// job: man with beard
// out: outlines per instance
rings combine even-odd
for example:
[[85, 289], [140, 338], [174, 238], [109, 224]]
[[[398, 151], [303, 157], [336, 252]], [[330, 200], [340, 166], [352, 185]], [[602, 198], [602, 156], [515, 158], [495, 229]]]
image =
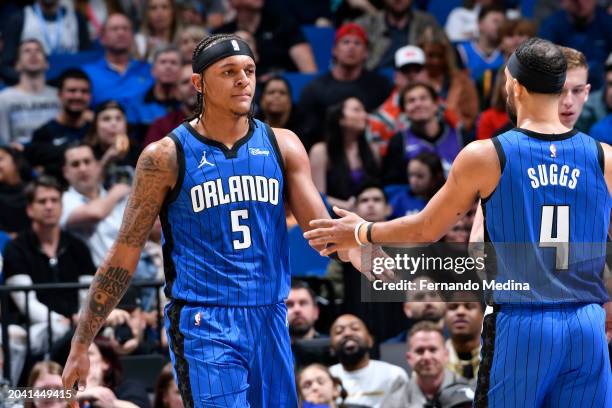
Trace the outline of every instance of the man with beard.
[[[455, 386], [459, 384], [464, 384], [463, 390], [464, 400], [473, 400], [474, 394], [471, 388], [467, 386], [467, 381], [445, 368], [449, 360], [449, 354], [444, 345], [444, 337], [438, 327], [431, 322], [420, 322], [411, 329], [407, 344], [406, 358], [413, 371], [410, 381], [401, 385], [393, 383], [392, 392], [382, 401], [381, 408], [410, 408], [433, 407], [450, 408], [451, 406], [442, 402], [441, 394], [446, 388]], [[454, 401], [453, 406], [458, 402]]]
[[424, 243], [436, 241], [468, 211], [476, 199], [481, 198], [485, 217], [485, 235], [495, 248], [496, 255], [486, 272], [494, 272], [497, 282], [523, 282], [518, 290], [488, 290], [487, 301], [495, 310], [484, 318], [482, 360], [478, 375], [475, 406], [516, 407], [530, 406], [609, 407], [612, 403], [612, 379], [606, 335], [612, 336], [612, 317], [602, 306], [610, 300], [602, 277], [612, 201], [612, 147], [597, 141], [585, 134], [565, 127], [559, 117], [559, 103], [566, 77], [567, 63], [562, 51], [549, 41], [533, 38], [521, 44], [510, 58], [505, 71], [509, 110], [517, 115], [517, 128], [492, 139], [473, 142], [464, 148], [455, 160], [447, 182], [420, 213], [391, 221], [372, 224], [349, 212], [335, 209], [344, 218], [337, 220], [317, 220], [310, 223], [317, 228], [305, 234], [312, 245], [327, 245], [322, 255], [364, 244], [382, 244], [390, 242]]
[[81, 69], [69, 69], [62, 74], [59, 80], [58, 94], [61, 105], [61, 109], [58, 115], [33, 132], [32, 142], [26, 146], [25, 155], [31, 165], [35, 167], [40, 166], [44, 168], [44, 172], [61, 180], [63, 179], [61, 166], [65, 149], [72, 143], [83, 138], [91, 125], [93, 114], [89, 107], [91, 100], [91, 83], [88, 77]]
[[286, 302], [288, 313], [289, 332], [291, 337], [292, 343], [298, 340], [307, 340], [320, 337], [320, 334], [316, 332], [314, 326], [319, 316], [319, 309], [315, 299], [315, 295], [311, 288], [304, 282], [296, 280], [292, 282], [290, 291]]
[[480, 340], [483, 318], [483, 307], [481, 303], [477, 301], [468, 302], [463, 300], [468, 298], [467, 293], [462, 292], [463, 297], [462, 301], [458, 301], [450, 302], [446, 306], [445, 322], [451, 337], [446, 341], [446, 345], [449, 355], [447, 364], [447, 368], [456, 374], [468, 380], [472, 380], [476, 378], [479, 364], [481, 347]]
[[400, 367], [384, 362], [370, 359], [370, 350], [373, 345], [373, 340], [363, 321], [353, 315], [346, 314], [339, 316], [332, 325], [330, 332], [332, 349], [335, 353], [340, 363], [330, 367], [330, 373], [341, 380], [348, 395], [344, 402], [346, 404], [357, 404], [377, 408], [390, 390], [391, 385], [401, 386], [409, 380], [405, 371]]

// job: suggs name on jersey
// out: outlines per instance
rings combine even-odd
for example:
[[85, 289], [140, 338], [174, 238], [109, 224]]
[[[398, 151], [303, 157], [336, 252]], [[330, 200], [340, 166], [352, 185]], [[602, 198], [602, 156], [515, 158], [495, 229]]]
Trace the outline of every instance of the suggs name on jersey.
[[580, 170], [576, 168], [570, 170], [570, 166], [564, 165], [559, 169], [558, 165], [553, 163], [548, 165], [544, 164], [537, 165], [537, 171], [535, 168], [531, 167], [527, 169], [527, 174], [531, 181], [531, 186], [536, 189], [542, 186], [549, 186], [547, 185], [567, 187], [571, 189], [575, 189], [577, 184], [578, 178], [580, 175]]
[[279, 195], [279, 182], [277, 179], [260, 176], [242, 175], [243, 176], [232, 176], [227, 179], [227, 193], [225, 190], [222, 179], [210, 180], [192, 187], [190, 191], [193, 211], [197, 213], [207, 209], [232, 202], [252, 201], [267, 202], [274, 205], [278, 205]]

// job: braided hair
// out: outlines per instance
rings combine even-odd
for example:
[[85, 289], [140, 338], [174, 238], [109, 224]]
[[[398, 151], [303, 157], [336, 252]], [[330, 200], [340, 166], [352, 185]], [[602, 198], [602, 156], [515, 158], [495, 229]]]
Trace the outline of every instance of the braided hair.
[[[243, 41], [241, 38], [233, 34], [215, 34], [204, 38], [199, 42], [193, 52], [192, 61], [195, 61], [203, 51], [220, 42], [228, 40], [238, 40]], [[197, 106], [192, 116], [191, 116], [186, 120], [190, 121], [197, 118], [199, 121], [203, 114], [205, 109], [203, 96], [203, 92], [197, 90]], [[203, 76], [204, 72], [200, 72], [200, 89], [204, 90]], [[253, 107], [251, 107], [251, 111], [249, 115], [249, 120], [253, 115]]]

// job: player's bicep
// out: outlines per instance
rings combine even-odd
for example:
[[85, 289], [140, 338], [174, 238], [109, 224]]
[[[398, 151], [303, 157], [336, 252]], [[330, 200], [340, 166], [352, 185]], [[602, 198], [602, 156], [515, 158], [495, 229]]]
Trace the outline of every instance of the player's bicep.
[[132, 247], [141, 248], [147, 240], [154, 222], [158, 216], [163, 203], [168, 193], [176, 182], [178, 170], [175, 145], [171, 139], [165, 138], [160, 141], [147, 146], [139, 158], [136, 168], [134, 182], [123, 217], [123, 220], [117, 243]]
[[319, 193], [312, 180], [310, 164], [308, 156], [303, 146], [294, 133], [283, 129], [278, 129], [274, 131], [279, 135], [279, 145], [285, 160], [286, 177], [285, 184], [287, 191], [287, 198], [289, 206], [300, 226], [305, 231], [312, 229], [309, 225], [310, 220], [321, 218], [329, 218], [329, 215]]

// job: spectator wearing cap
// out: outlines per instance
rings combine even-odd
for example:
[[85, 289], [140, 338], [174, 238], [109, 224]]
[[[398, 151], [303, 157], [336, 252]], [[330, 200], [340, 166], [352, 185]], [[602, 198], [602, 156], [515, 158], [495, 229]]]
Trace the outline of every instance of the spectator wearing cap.
[[612, 114], [612, 51], [606, 60], [604, 78], [604, 83], [602, 88], [592, 93], [583, 108], [583, 111], [576, 124], [576, 127], [581, 130], [589, 133], [594, 124], [604, 119], [607, 115]]
[[332, 68], [326, 73], [313, 80], [303, 89], [299, 103], [299, 110], [303, 116], [302, 128], [300, 134], [303, 142], [307, 149], [317, 142], [323, 140], [323, 124], [327, 108], [350, 97], [356, 97], [362, 101], [367, 111], [371, 111], [381, 105], [391, 92], [392, 87], [387, 78], [377, 73], [366, 70], [365, 63], [368, 53], [367, 49], [368, 37], [362, 27], [354, 23], [348, 23], [341, 26], [336, 32], [334, 46], [332, 52], [334, 63]]
[[6, 88], [0, 91], [0, 143], [12, 143], [21, 150], [25, 144], [30, 142], [34, 131], [56, 115], [60, 107], [60, 103], [56, 89], [45, 84], [45, 75], [49, 67], [47, 57], [41, 43], [35, 39], [30, 39], [22, 42], [19, 48], [18, 58], [15, 68], [19, 75], [19, 81], [17, 85]]
[[[449, 358], [442, 333], [438, 326], [431, 322], [424, 321], [417, 324], [411, 329], [407, 341], [407, 347], [406, 358], [413, 371], [409, 382], [405, 383], [400, 382], [393, 384], [388, 395], [381, 403], [381, 408], [414, 408], [428, 406], [446, 408], [451, 408], [473, 402], [474, 393], [465, 380], [445, 368]], [[455, 394], [463, 394], [463, 399], [449, 397]], [[457, 388], [461, 388], [463, 392], [459, 393]]]
[[395, 57], [394, 88], [391, 94], [387, 99], [370, 117], [369, 126], [370, 140], [370, 144], [373, 150], [378, 151], [381, 156], [385, 156], [388, 142], [398, 131], [408, 128], [409, 124], [405, 116], [402, 112], [399, 101], [399, 91], [410, 83], [417, 81], [423, 81], [427, 79], [424, 71], [425, 61], [425, 54], [422, 49], [416, 46], [407, 45], [396, 50]]
[[462, 64], [469, 70], [471, 77], [476, 83], [479, 94], [481, 108], [485, 109], [489, 107], [494, 80], [498, 69], [504, 64], [504, 58], [499, 48], [499, 26], [504, 22], [505, 18], [504, 9], [498, 6], [488, 6], [481, 9], [478, 16], [478, 22], [479, 34], [476, 40], [463, 42], [457, 45], [457, 51], [462, 61]]
[[269, 6], [264, 7], [264, 0], [229, 0], [236, 12], [236, 18], [217, 29], [214, 33], [233, 33], [240, 30], [245, 30], [254, 35], [259, 53], [260, 60], [257, 66], [257, 72], [258, 76], [269, 73], [278, 73], [284, 71], [297, 71], [305, 73], [313, 73], [317, 71], [317, 67], [311, 47], [305, 38], [299, 26], [290, 15], [282, 15], [276, 12]]
[[561, 2], [562, 9], [553, 14], [543, 21], [540, 27], [539, 35], [543, 38], [547, 39], [558, 45], [574, 48], [584, 53], [590, 68], [589, 80], [594, 90], [601, 88], [605, 61], [612, 47], [612, 15], [608, 14], [604, 8], [598, 6], [596, 0], [587, 0], [583, 1], [565, 1]]
[[388, 67], [393, 67], [395, 51], [407, 44], [416, 45], [424, 38], [436, 38], [445, 37], [444, 32], [432, 15], [412, 8], [412, 0], [384, 0], [384, 9], [374, 14], [368, 14], [355, 21], [364, 28], [371, 41], [366, 66], [369, 70]]
[[61, 109], [55, 117], [36, 130], [33, 134], [32, 141], [25, 149], [25, 155], [32, 166], [43, 169], [44, 173], [51, 175], [61, 180], [62, 178], [61, 164], [66, 146], [75, 141], [83, 139], [91, 124], [94, 115], [89, 108], [91, 101], [91, 83], [88, 76], [81, 69], [69, 69], [62, 74], [59, 80], [58, 96], [61, 104]]
[[19, 49], [22, 42], [29, 39], [35, 39], [40, 42], [46, 55], [51, 55], [71, 53], [75, 53], [89, 49], [91, 45], [87, 22], [80, 13], [75, 12], [74, 8], [61, 5], [59, 0], [37, 0], [31, 4], [21, 9], [8, 19], [6, 28], [2, 30], [4, 45], [0, 59], [3, 66], [2, 75], [8, 83], [15, 84], [19, 79], [19, 73], [13, 69], [19, 56]]
[[132, 24], [128, 17], [122, 14], [114, 13], [109, 16], [102, 27], [100, 41], [104, 49], [104, 56], [97, 61], [84, 65], [83, 69], [92, 81], [92, 105], [96, 106], [102, 102], [109, 100], [118, 100], [124, 104], [149, 89], [153, 82], [150, 65], [145, 62], [135, 60], [131, 56], [134, 40]]

